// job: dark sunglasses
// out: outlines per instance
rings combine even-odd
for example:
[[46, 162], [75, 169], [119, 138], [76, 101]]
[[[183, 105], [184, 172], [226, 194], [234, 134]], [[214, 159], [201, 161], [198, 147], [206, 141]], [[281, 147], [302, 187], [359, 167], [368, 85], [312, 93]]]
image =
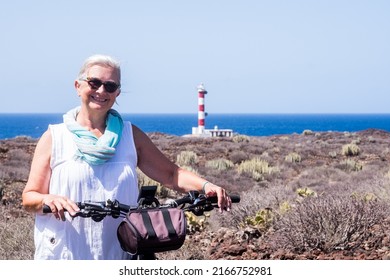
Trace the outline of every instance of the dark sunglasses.
[[95, 78], [87, 77], [86, 79], [82, 79], [82, 80], [87, 82], [91, 89], [96, 90], [100, 88], [103, 84], [105, 91], [107, 91], [109, 93], [114, 93], [119, 87], [120, 89], [120, 84], [114, 83], [116, 82], [108, 81], [104, 82], [97, 78]]

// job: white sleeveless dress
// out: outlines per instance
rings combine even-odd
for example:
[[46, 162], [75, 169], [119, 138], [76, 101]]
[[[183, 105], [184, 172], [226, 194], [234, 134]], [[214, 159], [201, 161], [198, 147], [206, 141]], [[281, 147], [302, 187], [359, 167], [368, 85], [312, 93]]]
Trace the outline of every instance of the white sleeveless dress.
[[[136, 205], [138, 194], [138, 187], [136, 170], [137, 162], [137, 155], [133, 137], [131, 122], [124, 122], [124, 126], [121, 139], [116, 149], [115, 156], [104, 164], [94, 166], [82, 161], [77, 161], [73, 159], [76, 149], [72, 136], [64, 124], [49, 125], [52, 137], [52, 152], [51, 165], [52, 173], [49, 192], [65, 196], [76, 202], [88, 200], [95, 201], [105, 201], [109, 199], [116, 199], [123, 204]], [[36, 214], [34, 238], [35, 246], [35, 259], [80, 259], [84, 260], [99, 259], [111, 260], [120, 259], [130, 259], [129, 255], [123, 252], [117, 239], [117, 227], [123, 218], [115, 219], [108, 215], [102, 222], [95, 222], [90, 218], [77, 217], [72, 219], [67, 213], [65, 222], [56, 220], [53, 214]]]

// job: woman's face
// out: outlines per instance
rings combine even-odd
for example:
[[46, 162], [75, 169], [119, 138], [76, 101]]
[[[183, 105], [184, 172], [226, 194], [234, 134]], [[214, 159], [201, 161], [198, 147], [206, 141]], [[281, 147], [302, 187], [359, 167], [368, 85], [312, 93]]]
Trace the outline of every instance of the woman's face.
[[[120, 88], [118, 88], [112, 92], [108, 92], [115, 89], [115, 84], [118, 85], [120, 84], [118, 72], [114, 68], [108, 67], [104, 67], [99, 65], [95, 65], [87, 70], [86, 77], [88, 79], [82, 81], [78, 80], [75, 81], [75, 86], [78, 94], [81, 98], [82, 106], [85, 106], [89, 109], [101, 111], [106, 112], [112, 107], [115, 102], [116, 98], [120, 93]], [[107, 81], [108, 85], [104, 85]]]

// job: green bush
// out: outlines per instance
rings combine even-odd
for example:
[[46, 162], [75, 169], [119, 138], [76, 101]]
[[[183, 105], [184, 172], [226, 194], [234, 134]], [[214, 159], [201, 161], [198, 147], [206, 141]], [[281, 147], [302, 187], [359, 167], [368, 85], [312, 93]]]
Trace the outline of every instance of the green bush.
[[301, 162], [301, 156], [297, 153], [295, 152], [291, 152], [293, 153], [289, 153], [285, 158], [286, 163], [287, 162], [292, 162], [290, 163], [297, 162]]
[[215, 169], [220, 171], [224, 171], [230, 169], [234, 166], [233, 162], [229, 161], [231, 160], [223, 159], [214, 159], [216, 160], [211, 160], [206, 162], [206, 167], [209, 168]]
[[194, 165], [198, 163], [198, 157], [196, 153], [192, 151], [181, 151], [177, 156], [176, 163], [180, 166], [190, 166]]
[[254, 216], [247, 217], [244, 222], [243, 226], [249, 225], [258, 229], [261, 231], [265, 231], [271, 227], [273, 221], [273, 217], [272, 210], [268, 208], [264, 209], [262, 209], [257, 212]]
[[246, 142], [250, 142], [249, 141], [250, 138], [248, 136], [244, 135], [234, 135], [232, 139], [234, 143]]
[[252, 159], [244, 161], [238, 166], [238, 172], [239, 174], [244, 173], [251, 175], [252, 178], [257, 181], [263, 180], [264, 176], [262, 175], [268, 175], [273, 173], [277, 171], [277, 168], [273, 167], [271, 167], [267, 161], [261, 159], [256, 157]]
[[303, 135], [307, 135], [305, 136], [309, 135], [313, 135], [314, 134], [312, 130], [307, 129], [303, 131], [302, 134]]
[[360, 154], [360, 149], [356, 144], [350, 143], [352, 144], [347, 144], [343, 146], [342, 147], [342, 155], [349, 156], [356, 156]]
[[354, 160], [350, 159], [347, 159], [340, 162], [341, 166], [347, 171], [359, 171], [363, 169], [363, 165], [360, 163]]
[[297, 194], [301, 197], [306, 197], [317, 196], [316, 192], [312, 190], [311, 189], [306, 187], [307, 188], [298, 188], [296, 191]]

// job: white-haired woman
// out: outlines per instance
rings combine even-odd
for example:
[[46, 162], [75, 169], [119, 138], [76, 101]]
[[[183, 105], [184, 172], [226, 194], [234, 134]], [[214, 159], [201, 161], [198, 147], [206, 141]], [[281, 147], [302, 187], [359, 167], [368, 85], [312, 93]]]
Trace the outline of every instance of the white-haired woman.
[[[63, 123], [51, 125], [38, 141], [32, 162], [30, 174], [22, 196], [24, 208], [36, 214], [34, 239], [35, 245], [35, 259], [125, 259], [130, 257], [123, 252], [117, 239], [116, 232], [120, 219], [107, 218], [98, 223], [88, 219], [73, 219], [72, 216], [79, 210], [74, 201], [104, 201], [108, 199], [117, 199], [123, 203], [133, 205], [137, 204], [138, 190], [136, 168], [138, 167], [148, 176], [166, 186], [181, 192], [204, 189], [208, 196], [218, 196], [220, 209], [230, 209], [231, 203], [225, 189], [211, 183], [205, 184], [206, 180], [176, 165], [160, 152], [144, 132], [127, 121], [123, 121], [119, 113], [111, 108], [121, 92], [121, 72], [119, 63], [110, 56], [94, 55], [85, 61], [74, 84], [81, 101], [81, 105], [64, 114]], [[53, 214], [42, 214], [43, 205], [49, 205]], [[70, 214], [65, 214], [64, 209]]]

